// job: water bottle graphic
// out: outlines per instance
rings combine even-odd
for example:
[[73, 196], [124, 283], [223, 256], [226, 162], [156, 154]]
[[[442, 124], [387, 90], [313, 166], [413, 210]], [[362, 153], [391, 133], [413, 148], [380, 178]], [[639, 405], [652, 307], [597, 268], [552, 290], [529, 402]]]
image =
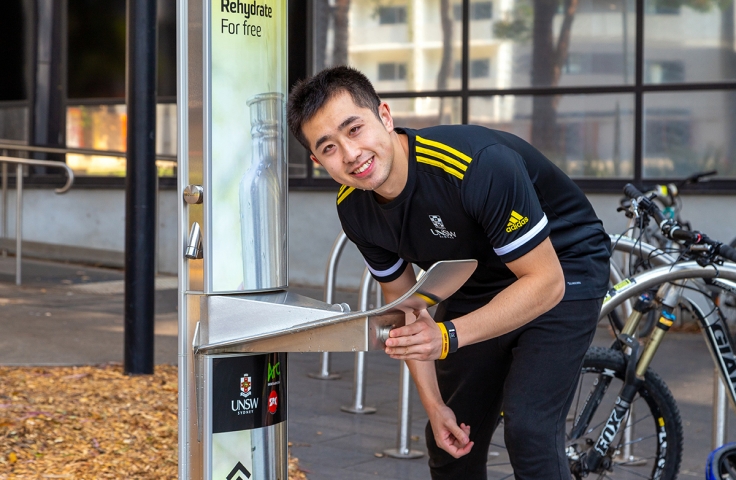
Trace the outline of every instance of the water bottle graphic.
[[262, 93], [251, 98], [246, 102], [250, 109], [252, 146], [250, 166], [241, 179], [239, 190], [243, 277], [243, 291], [259, 291], [283, 288], [287, 285], [287, 210], [287, 190], [284, 124], [284, 114], [283, 95], [279, 93]]

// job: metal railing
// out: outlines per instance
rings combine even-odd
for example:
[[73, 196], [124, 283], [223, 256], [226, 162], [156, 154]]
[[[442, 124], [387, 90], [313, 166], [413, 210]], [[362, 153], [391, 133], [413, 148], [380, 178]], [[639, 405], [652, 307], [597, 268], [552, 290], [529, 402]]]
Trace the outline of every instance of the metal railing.
[[74, 174], [71, 168], [65, 164], [57, 161], [36, 160], [5, 156], [0, 157], [2, 164], [3, 229], [3, 238], [7, 237], [8, 230], [7, 228], [8, 180], [7, 163], [16, 163], [16, 277], [15, 281], [16, 285], [21, 285], [22, 277], [21, 263], [22, 257], [22, 221], [23, 199], [23, 165], [31, 165], [65, 169], [67, 174], [67, 181], [63, 187], [55, 189], [55, 193], [60, 194], [66, 193], [72, 186], [74, 179]]
[[[121, 157], [127, 157], [126, 152], [118, 151], [101, 150], [78, 148], [68, 148], [48, 147], [30, 146], [22, 144], [9, 143], [5, 142], [0, 142], [0, 149], [5, 150], [25, 151], [29, 152], [67, 154], [74, 154], [96, 156]], [[177, 161], [177, 155], [161, 154], [155, 154], [155, 160]]]
[[[32, 165], [56, 168], [64, 168], [67, 172], [67, 184], [60, 189], [55, 189], [55, 193], [64, 193], [69, 190], [74, 180], [73, 170], [64, 163], [56, 161], [37, 160], [6, 156], [2, 156], [2, 195], [3, 199], [2, 222], [2, 238], [7, 238], [7, 163], [15, 163], [21, 165]], [[0, 149], [5, 155], [9, 151], [20, 151], [38, 153], [69, 154], [125, 158], [127, 154], [121, 151], [100, 150], [80, 148], [65, 148], [53, 147], [31, 146], [6, 140], [0, 143]], [[21, 285], [21, 255], [20, 234], [16, 234], [16, 241], [17, 256], [16, 263], [16, 285]], [[154, 159], [177, 162], [177, 155], [156, 154]], [[19, 198], [22, 202], [22, 175], [15, 175], [20, 179], [18, 193]], [[21, 214], [17, 212], [16, 223], [20, 222]], [[155, 179], [158, 182], [158, 174]], [[158, 237], [155, 243], [158, 244]], [[156, 189], [158, 193], [158, 183]], [[158, 209], [158, 199], [156, 203]]]

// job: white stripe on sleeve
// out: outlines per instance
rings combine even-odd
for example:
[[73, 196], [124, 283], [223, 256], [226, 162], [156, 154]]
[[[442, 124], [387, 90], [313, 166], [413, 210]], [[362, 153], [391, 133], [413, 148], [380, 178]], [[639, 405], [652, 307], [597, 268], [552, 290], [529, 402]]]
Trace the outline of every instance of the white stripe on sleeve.
[[497, 249], [495, 247], [493, 252], [500, 256], [505, 255], [522, 246], [536, 236], [548, 223], [546, 213], [538, 223], [538, 224], [525, 234], [509, 244]]
[[404, 259], [399, 259], [399, 261], [395, 264], [389, 268], [385, 270], [376, 270], [371, 267], [368, 263], [364, 261], [367, 267], [372, 274], [378, 277], [386, 277], [391, 275], [397, 271], [404, 263]]

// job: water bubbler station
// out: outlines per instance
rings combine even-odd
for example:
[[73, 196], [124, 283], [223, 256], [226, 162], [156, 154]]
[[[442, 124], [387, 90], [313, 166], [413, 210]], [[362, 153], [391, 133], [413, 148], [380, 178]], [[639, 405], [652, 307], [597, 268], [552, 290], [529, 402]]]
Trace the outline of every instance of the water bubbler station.
[[350, 312], [347, 304], [333, 305], [287, 291], [287, 172], [285, 103], [288, 91], [287, 72], [286, 0], [178, 0], [178, 192], [180, 196], [178, 215], [180, 256], [179, 276], [179, 478], [197, 480], [288, 480], [287, 424], [288, 352], [356, 352], [381, 349], [390, 329], [404, 324], [406, 311], [425, 308], [448, 297], [460, 287], [475, 269], [475, 261], [440, 262], [429, 269], [410, 292], [391, 304], [370, 311]]

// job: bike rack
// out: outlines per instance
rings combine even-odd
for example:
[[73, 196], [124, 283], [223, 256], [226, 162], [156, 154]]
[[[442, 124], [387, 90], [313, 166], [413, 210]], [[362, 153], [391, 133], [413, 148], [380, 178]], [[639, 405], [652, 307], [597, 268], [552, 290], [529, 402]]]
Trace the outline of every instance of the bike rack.
[[[332, 246], [326, 269], [325, 277], [324, 298], [325, 303], [332, 304], [334, 300], [335, 284], [335, 280], [340, 257], [348, 240], [346, 234], [341, 230]], [[310, 373], [307, 375], [311, 378], [323, 380], [334, 380], [342, 377], [337, 373], [330, 373], [330, 352], [323, 352], [320, 356], [320, 370], [316, 373]]]
[[411, 375], [405, 361], [400, 361], [400, 385], [398, 417], [397, 447], [384, 450], [384, 454], [396, 459], [413, 459], [423, 457], [423, 452], [411, 449], [411, 438], [410, 434], [411, 418], [410, 392], [411, 386]]
[[[393, 458], [406, 459], [418, 458], [423, 456], [423, 452], [411, 449], [411, 442], [410, 427], [412, 414], [410, 400], [411, 388], [410, 384], [411, 376], [405, 361], [400, 361], [400, 379], [397, 434], [397, 448], [383, 450], [385, 454]], [[344, 406], [340, 409], [346, 413], [365, 414], [376, 413], [375, 407], [365, 407], [365, 369], [364, 352], [356, 352], [353, 392], [353, 404], [349, 406]], [[381, 290], [366, 267], [361, 281], [360, 298], [360, 308], [363, 312], [368, 309], [368, 300], [372, 286], [376, 287], [375, 307], [381, 306]], [[418, 280], [425, 273], [421, 271]]]
[[74, 174], [71, 168], [64, 163], [56, 161], [36, 160], [11, 157], [3, 155], [0, 159], [2, 163], [2, 179], [3, 213], [2, 223], [3, 231], [3, 237], [7, 236], [7, 192], [8, 188], [7, 181], [7, 164], [12, 163], [16, 164], [16, 269], [15, 284], [20, 286], [22, 281], [22, 268], [21, 264], [22, 258], [22, 221], [23, 199], [23, 165], [33, 165], [65, 169], [67, 176], [67, 180], [64, 186], [55, 189], [55, 193], [60, 194], [66, 193], [72, 186], [74, 179]]
[[[376, 412], [376, 407], [367, 407], [364, 405], [365, 401], [365, 352], [361, 351], [355, 353], [354, 379], [353, 386], [353, 403], [349, 406], [342, 406], [341, 410], [346, 413], [363, 414], [371, 414]], [[373, 279], [367, 267], [364, 271], [361, 282], [359, 304], [359, 310], [365, 311], [369, 310], [368, 303], [371, 287], [376, 283]], [[376, 299], [375, 308], [379, 308], [381, 304], [381, 289], [376, 284]]]

